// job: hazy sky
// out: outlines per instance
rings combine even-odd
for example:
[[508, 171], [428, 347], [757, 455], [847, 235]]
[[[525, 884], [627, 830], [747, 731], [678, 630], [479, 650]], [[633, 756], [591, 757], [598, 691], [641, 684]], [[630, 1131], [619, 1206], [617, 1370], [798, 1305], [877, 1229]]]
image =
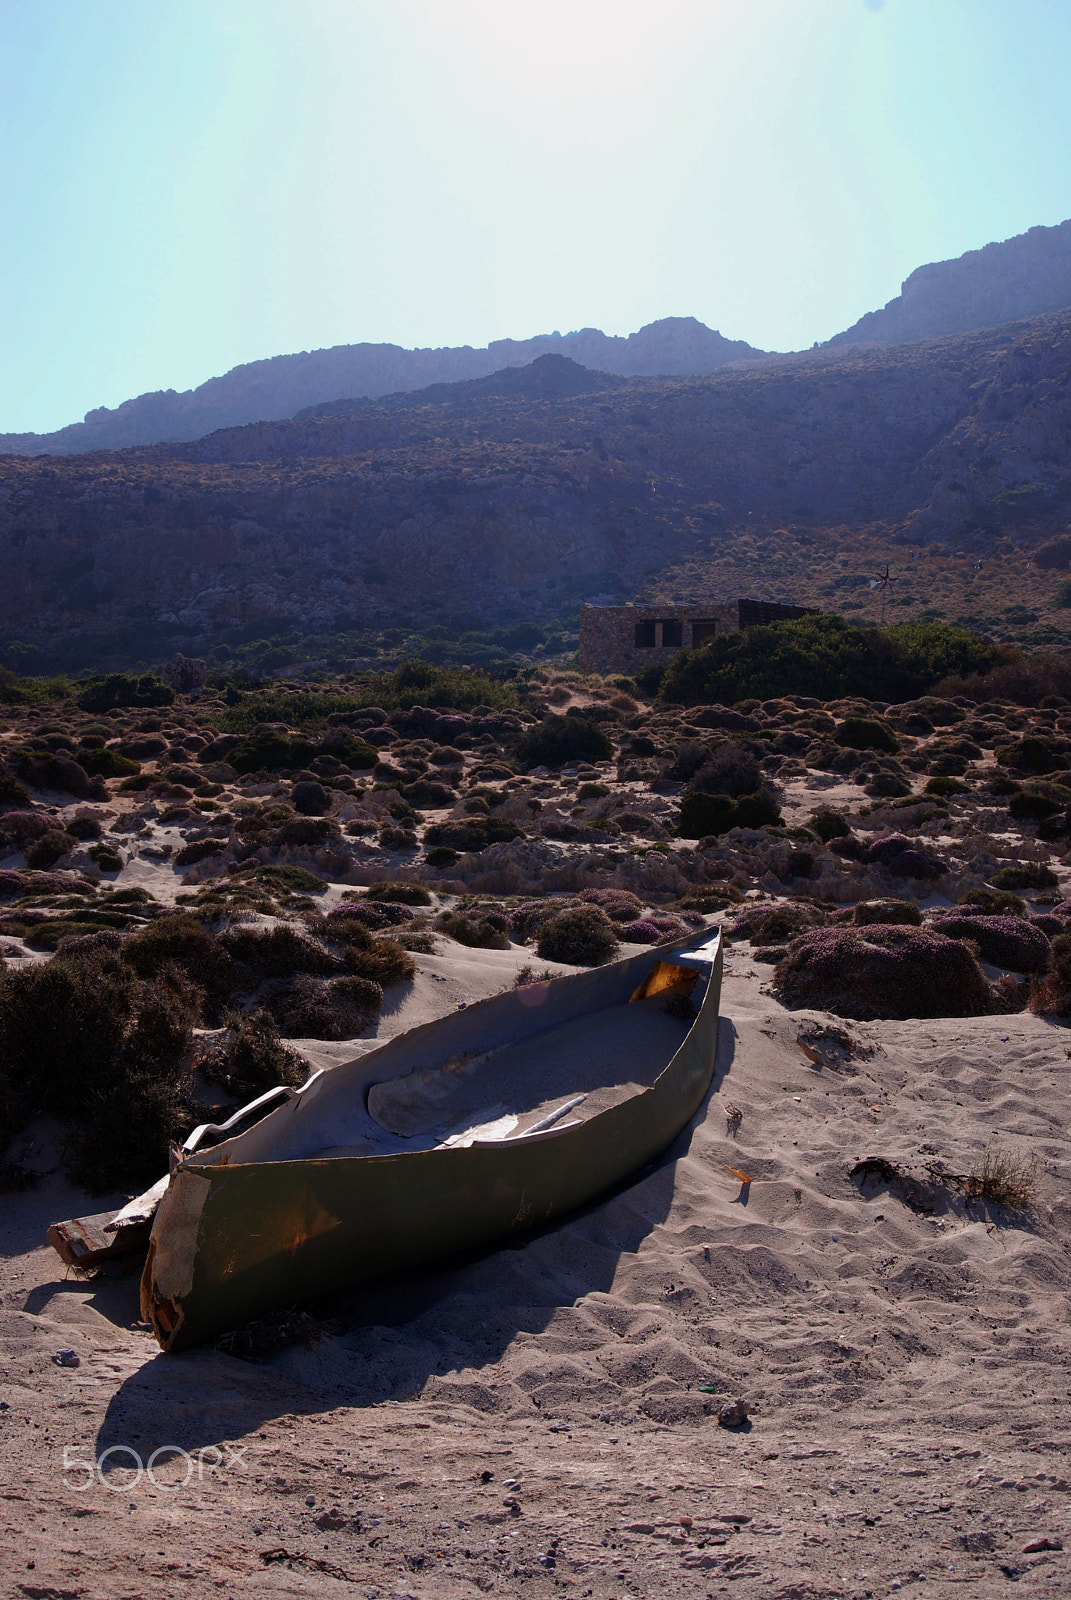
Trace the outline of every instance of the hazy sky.
[[689, 315], [763, 348], [792, 349], [827, 337], [892, 297], [914, 266], [1071, 216], [1071, 6], [1067, 0], [0, 0], [0, 430], [53, 428], [151, 388], [188, 388], [244, 360], [365, 339], [413, 346], [473, 343], [591, 325], [622, 334], [665, 315]]

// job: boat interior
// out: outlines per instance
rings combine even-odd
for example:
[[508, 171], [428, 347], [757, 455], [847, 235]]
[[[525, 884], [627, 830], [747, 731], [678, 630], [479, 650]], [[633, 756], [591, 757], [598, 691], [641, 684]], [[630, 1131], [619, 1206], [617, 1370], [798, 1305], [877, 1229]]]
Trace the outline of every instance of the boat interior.
[[214, 1149], [198, 1151], [192, 1162], [356, 1158], [466, 1147], [478, 1142], [525, 1139], [575, 1126], [652, 1087], [686, 1040], [708, 985], [710, 956], [690, 966], [677, 965], [675, 953], [666, 950], [664, 959], [636, 958], [610, 969], [513, 991], [407, 1035], [327, 1073], [278, 1112]]

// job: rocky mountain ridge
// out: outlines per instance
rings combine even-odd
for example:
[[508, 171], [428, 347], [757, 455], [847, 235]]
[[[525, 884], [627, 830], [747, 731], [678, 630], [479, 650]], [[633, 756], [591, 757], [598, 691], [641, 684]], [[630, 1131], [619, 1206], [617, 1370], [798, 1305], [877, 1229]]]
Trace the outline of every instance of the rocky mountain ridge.
[[286, 619], [303, 628], [431, 625], [466, 616], [484, 625], [562, 617], [593, 596], [629, 598], [677, 562], [708, 563], [768, 532], [753, 578], [765, 585], [788, 549], [802, 579], [824, 568], [837, 540], [879, 534], [889, 540], [989, 552], [1007, 531], [1028, 542], [1063, 529], [1071, 512], [1071, 312], [892, 350], [874, 348], [697, 377], [628, 378], [590, 373], [561, 357], [544, 357], [520, 373], [350, 405], [341, 411], [220, 431], [198, 441], [47, 460], [11, 457], [0, 463], [0, 558], [6, 579], [0, 604], [1, 636], [46, 644], [138, 634], [137, 652], [183, 640], [199, 646], [263, 619]]
[[891, 345], [906, 343], [1032, 317], [1071, 305], [1071, 223], [1070, 219], [1054, 227], [1034, 227], [1023, 234], [952, 259], [919, 267], [903, 283], [900, 295], [827, 342], [825, 348], [868, 343]]
[[0, 454], [63, 455], [144, 444], [195, 439], [220, 428], [286, 417], [318, 403], [417, 390], [436, 384], [488, 376], [504, 368], [525, 366], [543, 354], [561, 354], [588, 368], [623, 375], [689, 375], [712, 371], [734, 362], [765, 359], [765, 353], [739, 340], [730, 340], [691, 317], [660, 319], [625, 337], [609, 336], [592, 327], [566, 334], [553, 333], [524, 340], [498, 340], [483, 348], [464, 347], [408, 350], [393, 344], [356, 344], [281, 356], [244, 364], [189, 391], [164, 390], [138, 396], [113, 409], [102, 407], [87, 413], [84, 421], [47, 434], [0, 434]]
[[[691, 376], [742, 364], [813, 360], [816, 352], [780, 356], [725, 337], [692, 317], [671, 317], [652, 322], [626, 337], [609, 336], [594, 328], [493, 342], [487, 346], [408, 350], [393, 344], [357, 344], [280, 356], [239, 366], [188, 391], [162, 390], [89, 412], [83, 421], [48, 434], [0, 433], [0, 454], [63, 455], [166, 441], [187, 441], [221, 428], [290, 417], [312, 407], [400, 393], [490, 376], [506, 368], [520, 368], [545, 355], [561, 355], [588, 369], [620, 376]], [[1042, 227], [951, 260], [922, 266], [905, 279], [900, 295], [815, 350], [834, 353], [845, 345], [910, 343], [1026, 318], [1071, 306], [1071, 219], [1054, 227]]]

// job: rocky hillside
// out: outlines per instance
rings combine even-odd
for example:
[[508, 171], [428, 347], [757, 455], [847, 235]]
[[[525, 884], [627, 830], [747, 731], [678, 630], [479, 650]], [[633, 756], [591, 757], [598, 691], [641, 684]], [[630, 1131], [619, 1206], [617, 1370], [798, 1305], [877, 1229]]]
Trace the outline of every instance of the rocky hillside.
[[366, 343], [280, 356], [240, 366], [189, 391], [166, 390], [138, 396], [113, 409], [102, 407], [87, 413], [85, 421], [48, 434], [0, 434], [0, 454], [69, 454], [170, 440], [193, 440], [214, 430], [265, 419], [286, 418], [302, 408], [343, 397], [377, 396], [488, 375], [506, 367], [523, 366], [545, 353], [561, 354], [588, 368], [626, 375], [687, 375], [710, 372], [733, 362], [764, 357], [744, 341], [731, 341], [692, 318], [666, 318], [646, 326], [627, 337], [608, 336], [593, 328], [562, 335], [555, 333], [524, 340], [499, 340], [484, 348], [404, 349], [396, 345]]
[[866, 343], [889, 344], [906, 343], [1026, 318], [1071, 306], [1071, 219], [1053, 227], [1034, 227], [1022, 235], [966, 253], [959, 258], [921, 266], [904, 281], [900, 295], [829, 341], [827, 347]]
[[786, 548], [807, 581], [819, 581], [832, 544], [867, 536], [987, 552], [1009, 531], [1027, 543], [1065, 528], [1071, 508], [1071, 312], [891, 351], [875, 350], [699, 377], [664, 379], [598, 376], [556, 357], [490, 380], [349, 405], [342, 413], [246, 426], [190, 443], [46, 460], [11, 457], [0, 463], [0, 559], [4, 573], [0, 637], [49, 644], [135, 630], [139, 652], [187, 639], [202, 644], [258, 619], [285, 618], [309, 628], [398, 624], [425, 627], [466, 617], [487, 624], [562, 616], [593, 595], [629, 597], [677, 563], [700, 567], [766, 530], [753, 583], [767, 589]]

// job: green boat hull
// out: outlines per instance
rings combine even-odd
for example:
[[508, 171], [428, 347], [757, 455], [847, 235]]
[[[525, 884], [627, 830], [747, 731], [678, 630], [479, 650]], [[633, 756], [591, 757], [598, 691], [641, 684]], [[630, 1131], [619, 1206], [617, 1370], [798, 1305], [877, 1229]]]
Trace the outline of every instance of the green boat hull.
[[[373, 1156], [285, 1159], [271, 1158], [272, 1124], [287, 1112], [276, 1112], [252, 1130], [259, 1158], [242, 1159], [249, 1135], [188, 1158], [175, 1171], [157, 1212], [142, 1284], [142, 1307], [165, 1351], [186, 1349], [274, 1309], [387, 1275], [500, 1245], [513, 1235], [545, 1225], [603, 1194], [662, 1153], [696, 1113], [709, 1087], [715, 1065], [722, 967], [719, 941], [695, 1020], [667, 1066], [651, 1085], [590, 1119], [528, 1137]], [[616, 1002], [689, 942], [680, 941], [606, 968], [554, 982], [554, 1005], [540, 1021], [552, 1023]], [[415, 1031], [425, 1052], [438, 1031], [459, 1037], [468, 1022], [475, 1034], [500, 1035], [520, 1003], [515, 991]], [[363, 1058], [363, 1071], [391, 1049], [389, 1044]], [[351, 1069], [341, 1066], [326, 1076], [334, 1081]]]

